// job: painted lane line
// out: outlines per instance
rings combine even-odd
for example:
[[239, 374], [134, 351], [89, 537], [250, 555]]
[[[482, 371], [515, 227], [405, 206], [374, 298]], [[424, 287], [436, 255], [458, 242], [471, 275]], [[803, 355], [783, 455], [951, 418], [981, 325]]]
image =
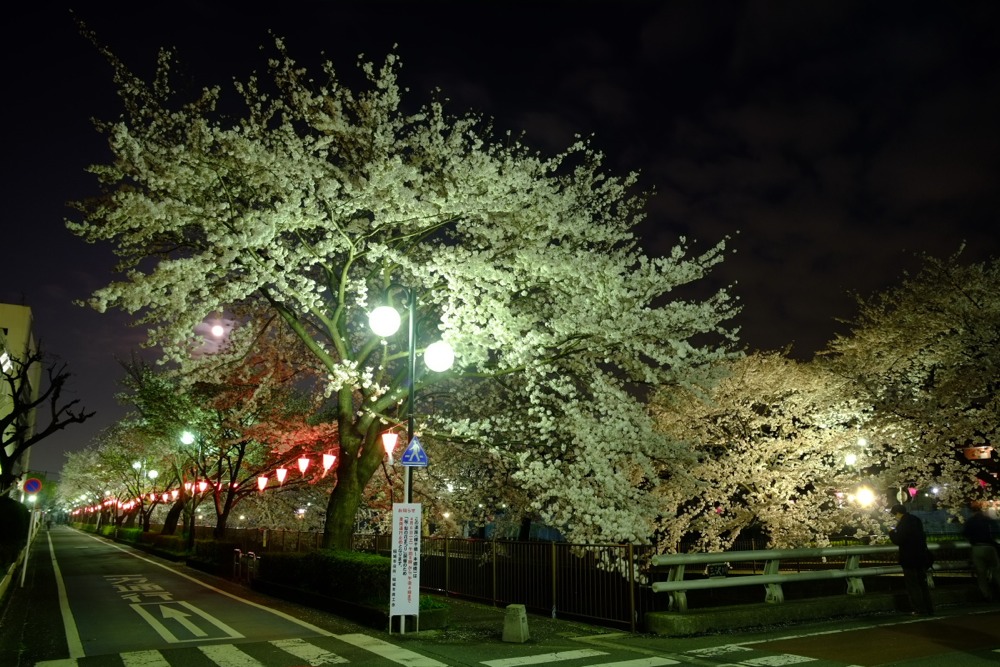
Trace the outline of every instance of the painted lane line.
[[44, 661], [35, 662], [35, 667], [79, 667], [76, 658], [67, 658], [65, 659], [59, 659]]
[[554, 653], [540, 654], [515, 658], [501, 659], [486, 661], [479, 663], [490, 667], [513, 667], [524, 665], [540, 664], [574, 659], [607, 655], [606, 652], [590, 649], [579, 649], [581, 650], [567, 651]]
[[318, 667], [331, 664], [345, 663], [349, 661], [338, 655], [311, 644], [301, 639], [295, 638], [269, 641], [272, 645], [306, 662], [312, 667]]
[[681, 664], [680, 661], [659, 657], [643, 658], [619, 661], [608, 663], [601, 663], [590, 666], [592, 667], [659, 667], [665, 665], [670, 665]]
[[230, 644], [223, 645], [207, 645], [197, 647], [202, 653], [218, 665], [218, 667], [267, 667], [249, 655], [243, 652], [234, 645]]
[[125, 667], [171, 667], [170, 665], [157, 650], [145, 650], [139, 651], [121, 653], [120, 657]]
[[741, 665], [746, 665], [750, 667], [780, 667], [790, 665], [798, 665], [803, 663], [816, 661], [816, 658], [807, 657], [790, 654], [764, 656], [757, 658], [752, 658], [738, 663]]
[[347, 634], [345, 635], [334, 635], [336, 639], [340, 640], [373, 653], [393, 662], [411, 667], [449, 667], [446, 664], [395, 645], [363, 634]]
[[736, 652], [749, 652], [753, 650], [742, 645], [732, 644], [717, 646], [700, 649], [695, 649], [687, 651], [687, 653], [701, 657], [715, 657]]
[[[67, 641], [70, 659], [74, 659], [85, 656], [76, 623], [69, 605], [68, 597], [65, 585], [56, 557], [54, 546], [52, 542], [51, 535], [47, 533], [47, 537], [50, 553], [50, 557], [55, 576], [58, 593], [59, 605]], [[71, 664], [75, 665], [75, 661]]]

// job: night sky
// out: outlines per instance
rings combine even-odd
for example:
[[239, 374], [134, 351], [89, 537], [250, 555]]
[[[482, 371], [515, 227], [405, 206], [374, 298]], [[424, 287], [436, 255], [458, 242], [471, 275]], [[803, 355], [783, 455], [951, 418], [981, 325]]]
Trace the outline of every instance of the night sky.
[[[395, 44], [412, 104], [428, 100], [431, 89], [440, 88], [456, 114], [474, 110], [494, 118], [500, 131], [525, 132], [527, 142], [548, 153], [568, 147], [575, 134], [591, 136], [614, 173], [638, 170], [644, 187], [656, 190], [640, 233], [648, 254], [663, 253], [685, 235], [698, 251], [732, 235], [736, 251], [712, 277], [719, 284], [733, 284], [743, 303], [742, 340], [748, 350], [792, 347], [792, 356], [805, 359], [824, 345], [854, 312], [854, 294], [871, 295], [917, 267], [916, 252], [950, 255], [966, 240], [965, 258], [975, 262], [997, 256], [995, 217], [1000, 199], [1000, 3], [990, 0], [963, 2], [875, 1], [691, 2], [298, 2], [291, 0], [251, 9], [242, 4], [175, 1], [156, 14], [143, 3], [80, 3], [77, 12], [131, 68], [148, 78], [159, 46], [177, 47], [181, 80], [197, 88], [264, 70], [270, 31], [286, 38], [291, 54], [305, 66], [327, 57], [351, 81], [359, 53], [379, 63]], [[5, 249], [0, 301], [30, 305], [36, 318], [36, 335], [47, 352], [70, 366], [73, 395], [99, 415], [32, 448], [32, 468], [57, 472], [66, 449], [78, 449], [124, 413], [114, 400], [122, 372], [115, 358], [128, 358], [144, 337], [120, 312], [102, 315], [71, 303], [111, 280], [113, 257], [107, 248], [87, 245], [64, 230], [65, 202], [96, 193], [96, 183], [83, 169], [106, 158], [106, 146], [88, 119], [119, 114], [109, 67], [76, 30], [64, 2], [4, 9]]]

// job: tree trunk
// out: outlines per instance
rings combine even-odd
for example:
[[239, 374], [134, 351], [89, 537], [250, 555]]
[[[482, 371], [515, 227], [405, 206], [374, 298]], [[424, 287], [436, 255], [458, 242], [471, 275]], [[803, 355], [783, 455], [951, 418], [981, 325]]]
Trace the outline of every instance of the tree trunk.
[[224, 539], [226, 534], [228, 519], [235, 504], [238, 492], [229, 487], [226, 492], [220, 508], [220, 503], [216, 501], [217, 522], [213, 533], [213, 537], [218, 540]]
[[365, 487], [379, 468], [385, 456], [385, 451], [379, 441], [379, 434], [373, 424], [357, 423], [353, 422], [355, 413], [353, 392], [349, 389], [342, 389], [339, 396], [338, 430], [340, 443], [340, 452], [336, 469], [337, 480], [327, 505], [322, 546], [329, 549], [350, 550], [357, 511], [361, 503]]
[[355, 482], [338, 479], [338, 483], [331, 494], [327, 507], [322, 544], [323, 548], [343, 550], [350, 550], [353, 534], [356, 513], [361, 501], [363, 486]]
[[176, 532], [180, 516], [184, 507], [183, 501], [177, 500], [168, 512], [161, 533], [165, 535], [174, 535]]

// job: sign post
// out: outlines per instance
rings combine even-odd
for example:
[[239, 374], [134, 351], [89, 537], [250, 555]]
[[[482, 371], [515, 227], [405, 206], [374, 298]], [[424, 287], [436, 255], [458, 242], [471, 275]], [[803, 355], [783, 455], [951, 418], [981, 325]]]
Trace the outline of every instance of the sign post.
[[416, 616], [416, 629], [419, 630], [420, 555], [421, 541], [421, 516], [422, 508], [419, 503], [393, 503], [390, 598], [390, 634], [392, 629], [392, 620], [394, 616], [400, 616], [400, 632], [405, 634], [406, 616]]

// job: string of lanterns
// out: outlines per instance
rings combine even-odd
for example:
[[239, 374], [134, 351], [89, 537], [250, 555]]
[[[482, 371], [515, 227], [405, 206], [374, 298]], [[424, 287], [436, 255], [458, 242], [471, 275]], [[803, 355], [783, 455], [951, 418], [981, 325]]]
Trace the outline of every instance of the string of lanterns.
[[[75, 509], [72, 514], [83, 512], [91, 513], [100, 511], [106, 507], [117, 506], [120, 510], [129, 511], [141, 504], [147, 496], [145, 494], [124, 502], [118, 499], [108, 499], [94, 505]], [[161, 500], [165, 503], [177, 499], [180, 494], [179, 488], [157, 493], [149, 493], [148, 498], [152, 503]], [[336, 462], [337, 456], [331, 453], [323, 453], [322, 458], [323, 471], [321, 476], [325, 477]], [[297, 464], [300, 474], [304, 476], [312, 463], [312, 459], [306, 456], [297, 458]], [[274, 470], [279, 486], [283, 484], [287, 477], [289, 470], [283, 466]], [[257, 489], [262, 492], [266, 489], [270, 481], [270, 477], [266, 475], [261, 475], [257, 477]], [[200, 480], [196, 487], [199, 493], [204, 493], [209, 486], [209, 482], [205, 480]], [[185, 490], [189, 495], [192, 491], [192, 484], [189, 482], [184, 484]], [[237, 488], [238, 484], [233, 484], [232, 488]], [[387, 448], [387, 452], [391, 457], [391, 453]]]

